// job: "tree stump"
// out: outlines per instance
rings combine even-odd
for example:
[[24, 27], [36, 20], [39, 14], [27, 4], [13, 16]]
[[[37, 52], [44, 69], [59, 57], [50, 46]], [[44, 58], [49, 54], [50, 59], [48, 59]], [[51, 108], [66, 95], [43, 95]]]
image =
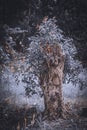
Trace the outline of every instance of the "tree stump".
[[45, 108], [45, 112], [50, 118], [54, 119], [58, 117], [61, 117], [63, 113], [63, 108], [62, 91], [62, 83], [63, 77], [64, 61], [64, 56], [60, 46], [57, 44], [50, 45], [48, 42], [45, 47], [43, 49], [43, 54], [44, 54], [46, 58], [45, 59], [45, 63], [44, 61], [43, 68], [45, 65], [45, 72], [41, 74], [41, 79], [40, 77], [42, 89], [44, 93]]

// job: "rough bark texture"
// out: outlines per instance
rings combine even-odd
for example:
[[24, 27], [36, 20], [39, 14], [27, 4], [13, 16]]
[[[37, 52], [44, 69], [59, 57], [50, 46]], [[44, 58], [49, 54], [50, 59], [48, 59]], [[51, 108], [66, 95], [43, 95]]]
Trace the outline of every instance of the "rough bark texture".
[[63, 110], [62, 93], [62, 81], [63, 77], [64, 61], [64, 56], [62, 52], [61, 47], [57, 44], [49, 45], [49, 43], [47, 43], [47, 44], [43, 50], [45, 55], [47, 56], [46, 61], [43, 66], [47, 67], [46, 68], [46, 72], [42, 74], [41, 75], [41, 83], [44, 94], [45, 102], [45, 111], [47, 115], [53, 119], [57, 117], [58, 117], [62, 116]]

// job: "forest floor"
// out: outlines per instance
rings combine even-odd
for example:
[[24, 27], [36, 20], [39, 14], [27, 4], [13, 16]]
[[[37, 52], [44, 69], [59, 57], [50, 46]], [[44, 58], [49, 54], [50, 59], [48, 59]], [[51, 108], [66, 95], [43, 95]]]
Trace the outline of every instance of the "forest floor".
[[65, 119], [59, 119], [56, 121], [51, 121], [46, 123], [45, 121], [44, 125], [44, 129], [42, 130], [86, 130], [87, 126], [87, 118], [79, 118], [81, 119], [76, 120], [78, 119], [69, 119], [63, 120]]
[[47, 119], [45, 118], [46, 119], [41, 118], [40, 112], [39, 114], [38, 114], [35, 108], [26, 109], [24, 108], [15, 108], [10, 105], [7, 105], [5, 102], [4, 104], [0, 104], [0, 130], [87, 130], [87, 116], [86, 118], [84, 114], [84, 118], [83, 116], [77, 116], [73, 117], [71, 116], [67, 118], [63, 119], [64, 118], [60, 118], [55, 120], [48, 120], [48, 118], [46, 115]]

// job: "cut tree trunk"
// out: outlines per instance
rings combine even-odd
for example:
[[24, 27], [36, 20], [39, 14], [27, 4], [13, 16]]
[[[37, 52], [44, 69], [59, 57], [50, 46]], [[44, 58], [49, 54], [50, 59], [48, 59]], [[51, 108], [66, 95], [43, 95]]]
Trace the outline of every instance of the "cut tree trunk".
[[45, 114], [47, 114], [50, 118], [55, 119], [53, 118], [61, 117], [63, 114], [63, 108], [62, 91], [62, 83], [63, 77], [64, 61], [64, 56], [60, 46], [57, 44], [49, 45], [51, 44], [47, 43], [43, 50], [43, 52], [46, 58], [45, 59], [45, 63], [44, 61], [43, 68], [45, 65], [45, 69], [44, 73], [41, 74], [41, 79], [40, 77], [41, 83], [41, 85], [44, 93], [45, 109]]

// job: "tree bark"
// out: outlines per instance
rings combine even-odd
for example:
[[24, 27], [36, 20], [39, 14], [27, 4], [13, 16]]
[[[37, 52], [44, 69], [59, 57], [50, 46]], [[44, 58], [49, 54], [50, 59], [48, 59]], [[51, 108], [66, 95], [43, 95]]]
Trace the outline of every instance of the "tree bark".
[[63, 108], [62, 91], [62, 83], [63, 77], [64, 61], [64, 56], [60, 46], [57, 44], [50, 45], [48, 42], [47, 45], [44, 47], [43, 52], [45, 56], [46, 57], [45, 62], [43, 66], [45, 66], [46, 72], [42, 74], [41, 75], [41, 85], [44, 93], [45, 107], [45, 112], [49, 117], [53, 119], [58, 117], [62, 116], [63, 112]]

